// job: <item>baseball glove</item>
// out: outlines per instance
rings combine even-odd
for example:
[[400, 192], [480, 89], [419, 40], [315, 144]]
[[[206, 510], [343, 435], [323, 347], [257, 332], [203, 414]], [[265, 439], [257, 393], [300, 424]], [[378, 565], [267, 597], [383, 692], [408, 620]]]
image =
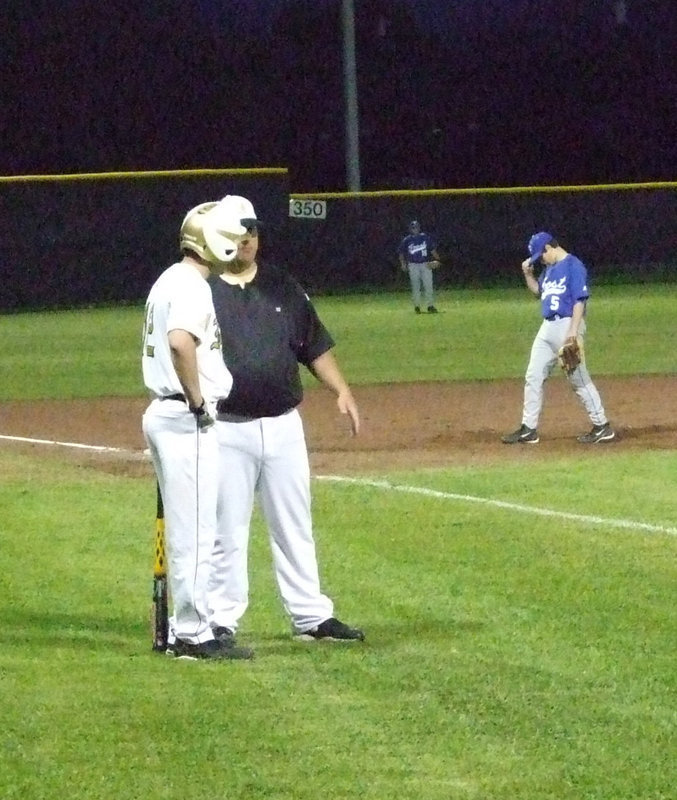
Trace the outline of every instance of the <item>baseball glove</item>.
[[428, 268], [432, 269], [436, 269], [440, 267], [442, 263], [438, 260], [434, 260], [427, 262], [427, 264]]
[[573, 372], [578, 367], [582, 360], [582, 353], [580, 343], [576, 337], [568, 337], [558, 352], [558, 360], [561, 368], [569, 374]]

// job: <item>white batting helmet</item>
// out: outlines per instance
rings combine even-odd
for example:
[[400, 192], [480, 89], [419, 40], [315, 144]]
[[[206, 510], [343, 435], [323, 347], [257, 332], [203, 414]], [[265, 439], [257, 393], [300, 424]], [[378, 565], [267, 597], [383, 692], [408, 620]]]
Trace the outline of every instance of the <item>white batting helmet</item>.
[[184, 218], [180, 231], [180, 246], [182, 250], [190, 250], [211, 264], [218, 265], [232, 261], [237, 254], [238, 239], [248, 230], [241, 224], [239, 218], [228, 205], [217, 201], [201, 203], [189, 211]]

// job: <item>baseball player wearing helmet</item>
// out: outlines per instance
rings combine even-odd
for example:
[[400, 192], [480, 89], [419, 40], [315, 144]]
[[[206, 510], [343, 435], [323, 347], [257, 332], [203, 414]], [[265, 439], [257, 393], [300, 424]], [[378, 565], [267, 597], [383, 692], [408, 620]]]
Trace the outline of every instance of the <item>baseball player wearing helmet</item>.
[[233, 379], [221, 356], [220, 336], [207, 276], [224, 268], [226, 261], [237, 253], [237, 236], [247, 231], [215, 201], [190, 210], [182, 223], [180, 235], [181, 260], [165, 270], [153, 284], [146, 303], [142, 359], [143, 379], [152, 399], [143, 416], [142, 427], [151, 455], [164, 506], [169, 587], [174, 609], [169, 622], [169, 655], [186, 659], [250, 659], [252, 651], [236, 646], [233, 639], [216, 640], [209, 624], [207, 592], [216, 528], [218, 445], [214, 423], [216, 402], [229, 395]]
[[[517, 430], [502, 437], [505, 444], [534, 444], [539, 442], [538, 423], [543, 403], [545, 381], [556, 363], [564, 343], [571, 340], [579, 342], [581, 351], [586, 328], [585, 319], [587, 301], [589, 297], [586, 267], [577, 257], [567, 252], [550, 233], [543, 231], [533, 235], [528, 243], [529, 257], [522, 262], [522, 271], [528, 289], [540, 298], [543, 321], [533, 342], [525, 379], [522, 425]], [[616, 436], [608, 421], [599, 393], [590, 376], [583, 357], [577, 366], [566, 372], [569, 382], [585, 409], [592, 423], [592, 430], [578, 437], [579, 442], [589, 444], [612, 441]], [[541, 261], [545, 268], [536, 279], [534, 273], [534, 265]]]
[[409, 225], [409, 233], [403, 238], [398, 247], [398, 256], [402, 270], [409, 272], [412, 299], [415, 313], [420, 314], [423, 303], [429, 313], [438, 313], [434, 303], [433, 270], [439, 266], [440, 261], [435, 240], [429, 234], [422, 232], [420, 224], [417, 220], [412, 220]]
[[209, 279], [222, 336], [223, 356], [233, 376], [233, 391], [218, 403], [216, 428], [220, 446], [218, 531], [210, 587], [210, 612], [216, 635], [232, 636], [248, 606], [249, 588], [247, 558], [250, 522], [257, 493], [268, 529], [276, 582], [294, 634], [302, 640], [363, 641], [364, 633], [335, 618], [332, 601], [321, 590], [312, 525], [309, 463], [302, 421], [297, 408], [303, 397], [298, 364], [302, 364], [335, 393], [339, 412], [348, 416], [353, 434], [359, 431], [359, 416], [355, 401], [331, 351], [334, 343], [305, 292], [285, 271], [257, 260], [260, 222], [249, 199], [232, 195], [226, 199], [239, 209], [239, 216], [248, 233], [238, 243], [237, 255], [221, 275]]

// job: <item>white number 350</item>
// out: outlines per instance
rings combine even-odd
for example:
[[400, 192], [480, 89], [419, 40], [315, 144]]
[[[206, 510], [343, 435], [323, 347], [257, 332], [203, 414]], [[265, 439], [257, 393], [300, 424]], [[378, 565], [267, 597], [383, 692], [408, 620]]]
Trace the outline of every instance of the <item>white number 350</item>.
[[295, 218], [322, 219], [326, 219], [326, 201], [322, 200], [304, 199], [291, 199], [289, 207], [289, 216]]

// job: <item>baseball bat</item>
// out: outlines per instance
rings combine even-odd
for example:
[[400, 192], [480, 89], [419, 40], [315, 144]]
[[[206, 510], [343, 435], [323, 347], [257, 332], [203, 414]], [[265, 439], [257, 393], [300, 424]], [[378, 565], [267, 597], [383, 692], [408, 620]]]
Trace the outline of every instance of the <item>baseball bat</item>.
[[168, 642], [168, 596], [166, 554], [164, 508], [159, 483], [156, 488], [157, 505], [155, 531], [155, 555], [153, 575], [153, 590], [151, 612], [151, 619], [152, 647], [154, 651], [162, 652], [166, 650]]

